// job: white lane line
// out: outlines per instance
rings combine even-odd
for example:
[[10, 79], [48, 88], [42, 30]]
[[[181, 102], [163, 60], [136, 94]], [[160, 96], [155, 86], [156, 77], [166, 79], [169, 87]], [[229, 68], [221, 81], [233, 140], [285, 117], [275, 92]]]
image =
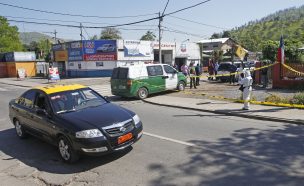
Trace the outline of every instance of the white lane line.
[[0, 88], [0, 91], [6, 91], [8, 90], [4, 88]]
[[164, 140], [169, 141], [180, 144], [186, 145], [187, 146], [196, 147], [198, 146], [192, 143], [185, 142], [183, 141], [177, 140], [170, 138], [165, 137], [154, 134], [149, 133], [145, 132], [144, 133], [144, 134], [152, 137], [158, 138]]
[[266, 162], [263, 161], [256, 158], [248, 157], [248, 155], [242, 154], [237, 154], [229, 152], [219, 151], [221, 150], [216, 150], [211, 148], [200, 146], [195, 144], [182, 141], [153, 134], [147, 132], [143, 132], [143, 134], [148, 136], [160, 139], [180, 144], [197, 148], [200, 148], [209, 151], [219, 154], [223, 154], [227, 156], [245, 161], [247, 161], [264, 166], [273, 170], [278, 170], [285, 173], [285, 174], [293, 176], [302, 176], [304, 173], [304, 171], [300, 170], [295, 170], [290, 168], [286, 166], [282, 166]]

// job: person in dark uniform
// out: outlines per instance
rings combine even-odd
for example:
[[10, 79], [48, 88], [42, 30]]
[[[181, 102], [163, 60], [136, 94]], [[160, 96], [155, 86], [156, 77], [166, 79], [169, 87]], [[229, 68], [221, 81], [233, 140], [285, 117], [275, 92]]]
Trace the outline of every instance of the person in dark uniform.
[[195, 81], [197, 87], [198, 86], [200, 85], [200, 81], [201, 69], [200, 64], [198, 63], [195, 68], [196, 76], [197, 76], [196, 79], [196, 83]]

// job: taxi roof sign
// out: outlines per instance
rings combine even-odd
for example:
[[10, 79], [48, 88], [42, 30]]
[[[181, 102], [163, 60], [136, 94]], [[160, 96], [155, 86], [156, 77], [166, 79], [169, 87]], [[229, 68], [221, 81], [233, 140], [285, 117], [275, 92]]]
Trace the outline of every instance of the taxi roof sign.
[[52, 94], [54, 93], [67, 91], [80, 89], [85, 88], [86, 88], [88, 87], [80, 84], [77, 84], [65, 85], [63, 84], [58, 84], [54, 85], [44, 86], [34, 87], [36, 88], [40, 90], [41, 90], [47, 94]]

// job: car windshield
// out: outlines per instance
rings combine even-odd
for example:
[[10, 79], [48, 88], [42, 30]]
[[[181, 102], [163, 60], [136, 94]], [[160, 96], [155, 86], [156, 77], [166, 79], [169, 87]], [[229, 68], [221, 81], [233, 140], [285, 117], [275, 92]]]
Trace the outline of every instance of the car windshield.
[[219, 68], [217, 69], [220, 71], [222, 71], [229, 70], [231, 66], [231, 64], [220, 64]]
[[50, 95], [50, 98], [53, 109], [55, 113], [59, 114], [61, 113], [72, 112], [87, 108], [99, 106], [103, 104], [107, 103], [107, 101], [92, 90], [89, 88], [85, 88], [87, 89], [81, 89], [69, 91], [65, 91], [56, 93]]

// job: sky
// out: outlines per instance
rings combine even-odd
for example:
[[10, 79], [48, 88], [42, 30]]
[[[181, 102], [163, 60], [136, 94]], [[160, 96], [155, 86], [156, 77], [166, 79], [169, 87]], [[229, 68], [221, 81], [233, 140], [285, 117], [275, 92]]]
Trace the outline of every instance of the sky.
[[[168, 0], [89, 0], [85, 1], [73, 0], [51, 0], [47, 1], [37, 0], [0, 0], [0, 3], [9, 4], [22, 7], [66, 14], [76, 14], [86, 16], [99, 16], [97, 17], [82, 17], [58, 15], [27, 10], [6, 6], [0, 4], [0, 15], [12, 20], [51, 23], [74, 25], [80, 25], [81, 22], [84, 27], [98, 27], [128, 23], [144, 20], [157, 17], [159, 12], [163, 11]], [[164, 30], [162, 36], [162, 41], [175, 42], [182, 42], [187, 41], [194, 42], [208, 38], [214, 33], [218, 33], [227, 30], [243, 25], [247, 22], [260, 19], [268, 15], [280, 10], [292, 7], [298, 7], [304, 4], [304, 0], [210, 0], [204, 4], [164, 17], [162, 24]], [[50, 32], [54, 32], [56, 30], [58, 38], [73, 40], [80, 40], [80, 29], [67, 27], [43, 25], [38, 25], [26, 23], [18, 23], [10, 21], [10, 25], [16, 25], [20, 32], [41, 32], [53, 36]], [[158, 38], [158, 19], [134, 25], [119, 27], [123, 39], [137, 40], [149, 30], [153, 32]], [[164, 14], [169, 13], [203, 2], [203, 0], [170, 0]], [[94, 35], [100, 35], [102, 28], [84, 28], [83, 33], [84, 39], [88, 39]], [[105, 18], [107, 17], [120, 17], [118, 18]]]

